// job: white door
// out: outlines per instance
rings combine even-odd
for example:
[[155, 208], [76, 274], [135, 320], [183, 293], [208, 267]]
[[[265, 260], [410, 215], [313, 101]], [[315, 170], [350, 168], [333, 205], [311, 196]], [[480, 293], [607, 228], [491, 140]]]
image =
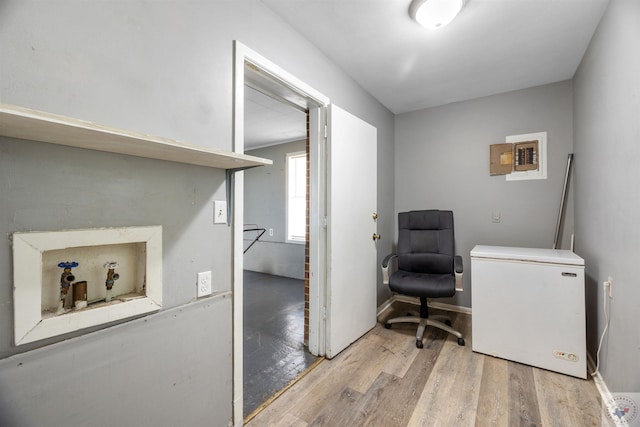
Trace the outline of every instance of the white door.
[[349, 345], [375, 326], [377, 306], [376, 296], [377, 264], [375, 235], [377, 231], [375, 215], [377, 208], [377, 129], [371, 125], [331, 104], [328, 110], [328, 158], [329, 168], [327, 208], [328, 213], [327, 254], [327, 287], [326, 356], [332, 358]]

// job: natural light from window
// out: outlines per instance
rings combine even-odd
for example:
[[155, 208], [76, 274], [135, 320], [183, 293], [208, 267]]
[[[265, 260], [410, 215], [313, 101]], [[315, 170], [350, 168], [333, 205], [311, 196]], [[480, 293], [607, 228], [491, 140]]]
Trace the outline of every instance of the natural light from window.
[[306, 220], [306, 191], [307, 187], [306, 176], [306, 152], [296, 152], [286, 154], [287, 207], [287, 241], [300, 243], [305, 242]]

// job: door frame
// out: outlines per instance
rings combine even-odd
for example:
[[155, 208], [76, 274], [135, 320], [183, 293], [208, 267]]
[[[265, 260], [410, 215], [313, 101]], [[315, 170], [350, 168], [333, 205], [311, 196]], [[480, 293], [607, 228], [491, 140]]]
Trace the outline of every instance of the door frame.
[[[306, 102], [309, 110], [310, 180], [310, 203], [309, 222], [310, 226], [309, 247], [310, 264], [309, 279], [309, 350], [314, 354], [323, 356], [325, 351], [325, 328], [324, 315], [326, 304], [326, 277], [325, 273], [326, 259], [326, 154], [326, 121], [329, 98], [235, 39], [234, 41], [233, 76], [233, 152], [244, 154], [244, 91], [246, 78], [259, 78], [293, 96], [293, 103]], [[233, 424], [242, 427], [243, 419], [243, 257], [244, 175], [241, 171], [235, 173], [233, 184], [234, 197], [232, 202], [232, 281], [231, 285], [233, 296], [232, 342], [233, 362]]]

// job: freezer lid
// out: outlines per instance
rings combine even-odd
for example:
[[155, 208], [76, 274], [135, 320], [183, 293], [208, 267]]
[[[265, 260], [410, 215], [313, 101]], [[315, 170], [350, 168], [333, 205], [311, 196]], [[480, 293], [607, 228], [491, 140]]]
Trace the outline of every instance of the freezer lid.
[[516, 247], [494, 246], [476, 245], [472, 250], [470, 254], [472, 259], [490, 259], [537, 262], [568, 265], [584, 266], [584, 260], [579, 256], [568, 250], [545, 249], [539, 248], [526, 248]]

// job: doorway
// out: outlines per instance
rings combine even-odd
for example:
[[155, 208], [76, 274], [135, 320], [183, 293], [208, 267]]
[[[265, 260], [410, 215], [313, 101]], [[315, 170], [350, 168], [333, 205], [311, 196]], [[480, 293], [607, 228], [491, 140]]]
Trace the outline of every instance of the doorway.
[[[376, 232], [376, 161], [362, 163], [368, 157], [357, 155], [361, 152], [377, 153], [377, 140], [375, 127], [329, 103], [329, 99], [265, 58], [236, 41], [234, 47], [234, 152], [244, 153], [244, 101], [245, 85], [263, 90], [286, 103], [303, 109], [308, 114], [309, 166], [309, 249], [308, 253], [309, 309], [309, 351], [315, 355], [332, 357], [375, 325], [376, 319], [376, 239], [380, 237]], [[243, 269], [243, 228], [244, 197], [232, 197], [244, 193], [244, 173], [230, 170], [228, 174], [233, 239], [233, 402], [234, 424], [241, 425], [243, 410], [243, 302], [244, 298]], [[359, 262], [351, 269], [345, 269], [348, 257], [337, 257], [339, 253], [358, 254]], [[348, 306], [349, 293], [357, 295], [358, 310], [354, 311]], [[358, 197], [354, 207], [353, 196], [364, 193], [373, 193], [373, 198]], [[366, 251], [360, 250], [363, 244], [370, 246]], [[347, 178], [355, 172], [359, 179]]]
[[308, 252], [308, 190], [308, 159], [307, 111], [290, 105], [262, 89], [245, 86], [244, 101], [244, 132], [245, 154], [271, 159], [274, 165], [248, 170], [244, 172], [243, 277], [244, 286], [243, 299], [243, 381], [244, 419], [248, 420], [275, 396], [315, 363], [318, 357], [311, 354], [306, 347], [305, 333], [308, 329], [308, 315], [308, 284], [305, 280], [308, 264], [305, 259]]

